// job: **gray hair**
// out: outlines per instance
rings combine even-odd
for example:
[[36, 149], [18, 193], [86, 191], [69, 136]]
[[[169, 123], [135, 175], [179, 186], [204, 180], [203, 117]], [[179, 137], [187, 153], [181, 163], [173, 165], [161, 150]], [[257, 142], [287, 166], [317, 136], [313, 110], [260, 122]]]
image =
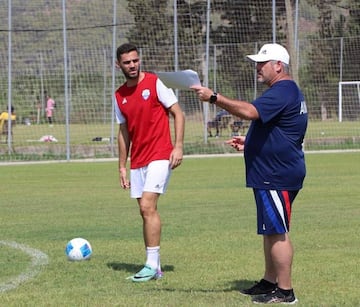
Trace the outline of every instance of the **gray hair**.
[[285, 73], [289, 74], [290, 70], [290, 68], [288, 64], [282, 62], [283, 68]]
[[[283, 69], [285, 73], [289, 74], [290, 70], [290, 69], [289, 65], [283, 62], [281, 62]], [[279, 61], [275, 60], [270, 61], [273, 63], [271, 64], [274, 64], [279, 63], [277, 62]]]

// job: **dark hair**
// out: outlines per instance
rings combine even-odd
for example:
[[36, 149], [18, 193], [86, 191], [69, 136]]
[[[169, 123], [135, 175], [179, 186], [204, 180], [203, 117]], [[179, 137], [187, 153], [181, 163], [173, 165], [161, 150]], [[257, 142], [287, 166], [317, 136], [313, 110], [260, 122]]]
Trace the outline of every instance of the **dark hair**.
[[130, 51], [134, 51], [138, 52], [138, 50], [136, 46], [134, 44], [130, 43], [125, 43], [121, 45], [117, 48], [117, 57], [118, 61], [120, 59], [122, 54], [132, 52]]

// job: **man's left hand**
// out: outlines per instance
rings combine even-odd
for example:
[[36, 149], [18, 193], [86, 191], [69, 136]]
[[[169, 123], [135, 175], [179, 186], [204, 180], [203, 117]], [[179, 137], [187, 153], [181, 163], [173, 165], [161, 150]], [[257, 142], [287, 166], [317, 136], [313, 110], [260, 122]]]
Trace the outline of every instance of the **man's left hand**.
[[178, 148], [174, 148], [172, 152], [171, 151], [170, 160], [170, 165], [171, 169], [175, 169], [177, 167], [182, 163], [183, 155], [183, 150]]

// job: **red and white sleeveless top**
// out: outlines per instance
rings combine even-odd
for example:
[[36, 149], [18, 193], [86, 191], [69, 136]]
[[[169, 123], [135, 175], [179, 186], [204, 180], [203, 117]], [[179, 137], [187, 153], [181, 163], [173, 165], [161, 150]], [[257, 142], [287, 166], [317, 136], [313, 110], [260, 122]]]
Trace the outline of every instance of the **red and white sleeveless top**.
[[177, 98], [172, 90], [166, 87], [160, 79], [154, 74], [146, 73], [144, 79], [134, 87], [128, 87], [126, 83], [119, 87], [115, 94], [117, 104], [115, 105], [116, 119], [119, 124], [126, 123], [129, 133], [131, 143], [130, 164], [131, 169], [143, 167], [156, 160], [168, 160], [173, 147], [171, 140], [171, 135], [169, 123], [169, 115], [168, 108], [177, 102]]

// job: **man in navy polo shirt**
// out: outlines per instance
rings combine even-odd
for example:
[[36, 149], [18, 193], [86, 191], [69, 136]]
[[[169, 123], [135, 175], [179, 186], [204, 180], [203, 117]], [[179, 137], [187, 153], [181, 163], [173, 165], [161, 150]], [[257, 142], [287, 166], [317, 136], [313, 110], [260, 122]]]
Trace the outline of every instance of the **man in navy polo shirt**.
[[302, 145], [306, 130], [308, 118], [305, 100], [301, 91], [289, 75], [289, 55], [286, 49], [278, 44], [265, 44], [257, 54], [246, 57], [256, 63], [257, 80], [269, 87], [261, 96], [251, 103], [245, 101], [235, 100], [214, 92], [208, 88], [200, 86], [193, 87], [200, 99], [217, 105], [235, 116], [252, 121], [247, 136], [238, 136], [226, 142], [239, 151], [244, 151], [246, 170], [246, 185], [253, 189], [257, 210], [257, 231], [263, 238], [265, 265], [265, 270], [263, 278], [251, 288], [239, 290], [243, 294], [252, 296], [253, 303], [278, 303], [293, 304], [297, 302], [291, 282], [291, 271], [293, 256], [293, 248], [289, 236], [291, 212], [293, 202], [298, 192], [302, 187], [306, 172], [304, 155]]

